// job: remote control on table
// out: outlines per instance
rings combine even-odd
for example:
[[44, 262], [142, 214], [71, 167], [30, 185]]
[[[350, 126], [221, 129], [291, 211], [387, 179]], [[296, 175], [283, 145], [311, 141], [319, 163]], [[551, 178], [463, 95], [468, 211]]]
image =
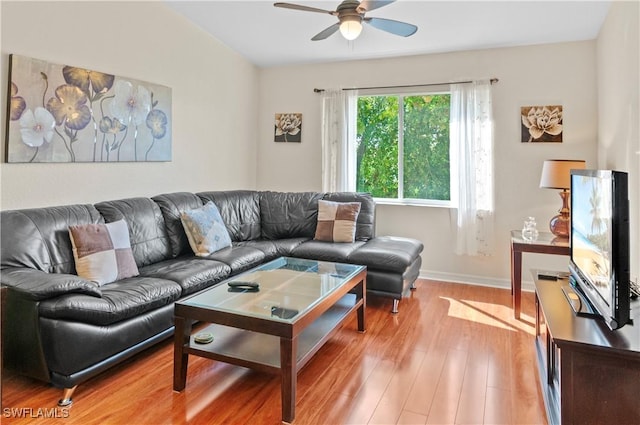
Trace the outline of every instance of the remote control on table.
[[259, 288], [259, 283], [255, 282], [245, 281], [232, 281], [227, 283], [230, 288], [237, 289], [243, 289], [257, 291]]

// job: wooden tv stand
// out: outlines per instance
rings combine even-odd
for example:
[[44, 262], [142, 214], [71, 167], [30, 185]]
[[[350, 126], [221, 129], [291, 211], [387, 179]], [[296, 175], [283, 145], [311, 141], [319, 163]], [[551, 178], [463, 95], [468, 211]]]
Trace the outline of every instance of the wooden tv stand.
[[602, 320], [575, 315], [560, 287], [569, 284], [567, 280], [548, 280], [538, 279], [538, 270], [533, 270], [535, 285], [536, 323], [536, 344], [541, 388], [545, 404], [549, 424], [640, 424], [640, 300], [631, 302], [631, 314], [635, 324], [628, 324], [616, 331], [609, 330]]

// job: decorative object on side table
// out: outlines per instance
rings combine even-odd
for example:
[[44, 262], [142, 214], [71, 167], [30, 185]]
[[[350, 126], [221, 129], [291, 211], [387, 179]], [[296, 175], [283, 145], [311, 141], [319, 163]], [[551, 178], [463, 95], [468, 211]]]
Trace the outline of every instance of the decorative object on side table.
[[569, 205], [570, 185], [570, 171], [573, 169], [584, 169], [587, 163], [583, 160], [570, 160], [554, 159], [544, 161], [541, 175], [540, 186], [542, 188], [561, 189], [560, 196], [562, 200], [562, 205], [558, 215], [554, 216], [550, 221], [550, 230], [555, 236], [563, 238], [568, 238], [570, 229], [570, 209]]
[[525, 220], [524, 225], [522, 231], [522, 237], [525, 241], [532, 242], [538, 240], [539, 232], [537, 228], [537, 224], [535, 218], [530, 216]]
[[10, 58], [9, 73], [10, 98], [7, 116], [7, 162], [131, 162], [171, 161], [171, 89], [167, 87], [74, 66], [56, 64], [45, 61], [11, 54]]

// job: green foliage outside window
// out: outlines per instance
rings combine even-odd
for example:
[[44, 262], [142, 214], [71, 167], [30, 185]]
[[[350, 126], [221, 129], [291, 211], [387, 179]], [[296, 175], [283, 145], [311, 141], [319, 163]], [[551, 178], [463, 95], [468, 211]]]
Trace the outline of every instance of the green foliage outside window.
[[371, 96], [358, 98], [357, 125], [357, 164], [356, 185], [357, 191], [370, 192], [374, 197], [387, 198], [397, 198], [398, 194], [398, 97]]
[[[450, 200], [449, 129], [449, 116], [450, 96], [446, 94], [431, 94], [433, 95], [391, 96], [366, 96], [358, 98], [357, 135], [357, 162], [356, 187], [358, 191], [370, 192], [374, 197], [385, 198], [392, 198], [440, 200]], [[399, 113], [402, 109], [404, 122], [402, 135], [403, 155], [401, 159], [403, 177], [403, 194], [399, 197]]]

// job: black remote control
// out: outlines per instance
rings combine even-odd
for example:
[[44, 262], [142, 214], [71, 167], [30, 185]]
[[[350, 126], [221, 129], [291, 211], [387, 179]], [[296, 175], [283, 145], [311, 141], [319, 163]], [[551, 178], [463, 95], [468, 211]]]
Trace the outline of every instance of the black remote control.
[[239, 289], [243, 289], [257, 291], [259, 288], [259, 283], [255, 282], [245, 281], [232, 281], [227, 283], [230, 288]]

